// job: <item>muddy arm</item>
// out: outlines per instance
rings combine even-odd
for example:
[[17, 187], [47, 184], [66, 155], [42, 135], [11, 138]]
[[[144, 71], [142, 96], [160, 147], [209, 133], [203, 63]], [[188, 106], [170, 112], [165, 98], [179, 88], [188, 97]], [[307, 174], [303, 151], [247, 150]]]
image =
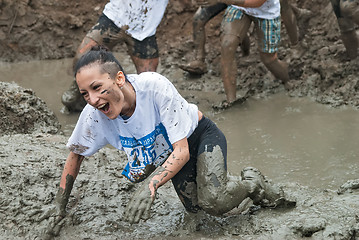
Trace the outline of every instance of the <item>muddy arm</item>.
[[124, 219], [132, 223], [137, 223], [141, 218], [147, 220], [150, 216], [150, 208], [155, 198], [156, 192], [158, 188], [164, 184], [179, 172], [182, 168], [188, 161], [190, 156], [187, 138], [183, 138], [185, 139], [180, 140], [173, 144], [173, 152], [164, 163], [160, 166], [144, 181], [142, 185], [135, 193], [128, 205], [125, 211]]
[[49, 220], [48, 226], [42, 239], [52, 239], [53, 237], [58, 235], [64, 223], [64, 218], [66, 214], [66, 206], [68, 202], [71, 191], [73, 187], [74, 182], [79, 172], [80, 166], [84, 157], [80, 155], [70, 152], [68, 156], [62, 173], [59, 190], [58, 190], [55, 201], [55, 207], [49, 211], [46, 215]]
[[84, 156], [71, 152], [70, 152], [66, 160], [62, 174], [60, 183], [60, 187], [58, 193], [56, 197], [56, 202], [61, 206], [61, 210], [65, 211], [66, 206], [73, 186], [75, 180], [79, 172], [81, 164], [84, 158]]

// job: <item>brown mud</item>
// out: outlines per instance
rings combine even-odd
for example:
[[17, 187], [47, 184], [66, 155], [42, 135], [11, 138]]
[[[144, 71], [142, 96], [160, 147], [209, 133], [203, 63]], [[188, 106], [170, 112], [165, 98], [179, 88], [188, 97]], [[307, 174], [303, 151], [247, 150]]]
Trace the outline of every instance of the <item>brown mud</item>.
[[[215, 217], [202, 213], [191, 215], [185, 212], [170, 183], [160, 188], [152, 210], [152, 217], [147, 221], [132, 225], [121, 220], [126, 205], [137, 186], [127, 181], [120, 174], [124, 166], [124, 155], [111, 148], [104, 148], [98, 153], [84, 161], [71, 195], [65, 224], [57, 239], [217, 239], [304, 239], [357, 239], [359, 234], [359, 200], [358, 180], [347, 181], [339, 191], [303, 186], [289, 180], [280, 183], [287, 195], [297, 201], [297, 207], [289, 210], [248, 208], [249, 204], [233, 210], [224, 216]], [[67, 136], [61, 133], [59, 123], [43, 101], [35, 96], [32, 90], [23, 89], [15, 84], [1, 84], [0, 97], [1, 126], [0, 131], [0, 239], [39, 239], [48, 222], [42, 218], [48, 208], [52, 208], [64, 162], [68, 152], [65, 146]], [[84, 34], [96, 21], [106, 1], [99, 2], [92, 0], [86, 2], [45, 0], [0, 0], [0, 61], [25, 61], [37, 59], [53, 59], [72, 57]], [[292, 97], [309, 97], [320, 103], [335, 107], [346, 105], [358, 108], [359, 100], [357, 93], [359, 86], [359, 59], [348, 61], [342, 42], [339, 37], [339, 30], [329, 2], [325, 0], [299, 0], [296, 5], [312, 10], [314, 14], [307, 27], [308, 31], [303, 41], [308, 47], [303, 59], [291, 62], [292, 89], [286, 92]], [[207, 61], [209, 72], [201, 76], [192, 76], [178, 70], [178, 65], [191, 60], [193, 50], [191, 18], [196, 8], [187, 1], [183, 4], [178, 1], [171, 1], [158, 31], [161, 65], [160, 72], [171, 79], [188, 101], [198, 104], [208, 112], [214, 111], [210, 107], [225, 98], [220, 75], [220, 14], [207, 24]], [[259, 60], [253, 35], [251, 35], [251, 54], [243, 58], [238, 48], [238, 73], [237, 84], [238, 92], [248, 93], [252, 98], [264, 98], [278, 92], [286, 91], [280, 82], [273, 77]], [[286, 59], [290, 53], [288, 37], [283, 27], [281, 45], [278, 52], [281, 59]], [[201, 91], [208, 92], [208, 97], [195, 94]], [[125, 53], [121, 45], [114, 50]]]

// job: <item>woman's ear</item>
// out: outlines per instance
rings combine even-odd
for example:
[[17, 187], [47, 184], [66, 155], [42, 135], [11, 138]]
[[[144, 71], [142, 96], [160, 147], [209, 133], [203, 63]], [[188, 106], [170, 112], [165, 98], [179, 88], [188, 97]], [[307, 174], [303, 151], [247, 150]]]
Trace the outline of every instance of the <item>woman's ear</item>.
[[123, 87], [126, 81], [126, 79], [124, 73], [122, 71], [118, 71], [116, 75], [116, 84], [121, 88]]

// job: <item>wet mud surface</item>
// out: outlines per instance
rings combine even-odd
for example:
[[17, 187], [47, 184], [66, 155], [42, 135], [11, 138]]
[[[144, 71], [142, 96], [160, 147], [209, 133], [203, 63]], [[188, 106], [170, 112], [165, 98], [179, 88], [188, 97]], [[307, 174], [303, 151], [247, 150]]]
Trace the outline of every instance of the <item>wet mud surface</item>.
[[[56, 239], [233, 239], [302, 239], [308, 237], [312, 239], [357, 239], [359, 234], [359, 200], [358, 178], [347, 182], [338, 191], [304, 186], [290, 180], [279, 182], [289, 197], [297, 200], [297, 206], [291, 210], [253, 208], [249, 202], [219, 218], [202, 213], [191, 215], [186, 213], [169, 182], [160, 188], [152, 210], [152, 217], [147, 221], [132, 225], [121, 220], [126, 205], [137, 186], [129, 182], [120, 175], [125, 162], [125, 156], [112, 148], [105, 148], [84, 161], [70, 198], [65, 225]], [[65, 147], [67, 136], [61, 133], [59, 123], [43, 101], [35, 96], [33, 92], [12, 84], [1, 83], [0, 106], [1, 119], [0, 136], [0, 235], [2, 239], [40, 239], [41, 233], [48, 224], [43, 214], [52, 206], [58, 187], [60, 176], [68, 151]], [[315, 13], [308, 26], [308, 32], [304, 40], [309, 48], [301, 61], [291, 61], [292, 88], [287, 91], [266, 69], [259, 59], [254, 39], [252, 35], [251, 55], [242, 58], [238, 49], [238, 73], [237, 84], [238, 92], [248, 93], [252, 98], [265, 98], [277, 92], [285, 92], [292, 97], [309, 97], [320, 103], [335, 107], [346, 105], [358, 108], [359, 104], [357, 93], [359, 86], [359, 59], [348, 61], [342, 42], [339, 38], [339, 31], [329, 1], [321, 0], [314, 1], [298, 1], [298, 6], [310, 9]], [[82, 4], [72, 1], [16, 1], [2, 0], [0, 4], [0, 60], [11, 61], [71, 57], [86, 31], [97, 19], [106, 1], [91, 1]], [[191, 18], [196, 8], [189, 3], [184, 5], [170, 0], [170, 6], [158, 30], [161, 65], [159, 72], [170, 78], [188, 101], [198, 104], [210, 116], [215, 113], [211, 107], [224, 99], [224, 95], [219, 66], [220, 55], [219, 30], [221, 15], [214, 18], [207, 26], [207, 61], [209, 72], [201, 76], [192, 76], [177, 69], [178, 65], [190, 60], [193, 53]], [[288, 36], [283, 28], [279, 57], [284, 59], [290, 54]], [[207, 92], [208, 96], [204, 97], [200, 92]]]

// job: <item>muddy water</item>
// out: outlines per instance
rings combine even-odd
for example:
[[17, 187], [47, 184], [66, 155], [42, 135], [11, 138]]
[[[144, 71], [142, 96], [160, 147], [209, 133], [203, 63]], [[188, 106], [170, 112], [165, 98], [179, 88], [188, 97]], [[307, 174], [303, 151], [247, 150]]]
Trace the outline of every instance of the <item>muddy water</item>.
[[303, 185], [335, 190], [344, 182], [358, 177], [359, 171], [359, 150], [357, 141], [359, 137], [359, 112], [350, 108], [334, 109], [317, 103], [307, 98], [291, 98], [282, 93], [263, 100], [249, 99], [245, 104], [235, 107], [216, 116], [218, 125], [224, 132], [227, 137], [228, 145], [229, 171], [233, 173], [238, 172], [245, 166], [250, 165], [260, 168], [271, 178], [279, 182], [296, 181]]
[[[303, 185], [324, 188], [335, 189], [347, 180], [357, 178], [359, 171], [359, 149], [356, 141], [359, 136], [359, 112], [352, 109], [334, 109], [318, 104], [307, 98], [290, 98], [283, 94], [278, 94], [264, 100], [250, 99], [244, 104], [214, 115], [207, 106], [198, 106], [214, 120], [227, 136], [228, 144], [228, 161], [229, 171], [234, 174], [238, 174], [242, 168], [249, 165], [260, 168], [267, 175], [274, 180], [280, 182], [297, 182]], [[33, 89], [39, 97], [43, 99], [56, 114], [66, 135], [70, 134], [79, 114], [65, 114], [61, 113], [62, 105], [60, 101], [62, 93], [67, 89], [72, 78], [68, 72], [72, 59], [66, 59], [48, 61], [36, 61], [17, 63], [0, 63], [0, 81], [13, 81], [24, 87]], [[128, 73], [133, 73], [135, 70], [129, 58], [117, 55]], [[211, 97], [211, 93], [196, 91], [195, 94], [200, 94], [199, 98]], [[183, 77], [182, 71], [174, 71], [172, 77], [179, 78]]]

